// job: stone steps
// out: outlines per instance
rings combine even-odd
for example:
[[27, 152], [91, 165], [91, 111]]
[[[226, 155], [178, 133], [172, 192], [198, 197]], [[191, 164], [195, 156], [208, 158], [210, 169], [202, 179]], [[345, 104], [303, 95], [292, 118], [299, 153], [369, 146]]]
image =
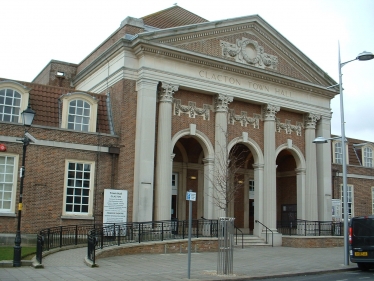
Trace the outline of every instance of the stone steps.
[[[259, 237], [251, 235], [243, 235], [243, 247], [262, 246], [271, 246], [271, 244], [266, 244], [266, 241], [263, 239]], [[237, 245], [233, 245], [236, 247], [242, 247], [242, 236], [240, 235], [238, 235], [237, 240]], [[234, 242], [235, 244], [236, 240], [234, 237]]]

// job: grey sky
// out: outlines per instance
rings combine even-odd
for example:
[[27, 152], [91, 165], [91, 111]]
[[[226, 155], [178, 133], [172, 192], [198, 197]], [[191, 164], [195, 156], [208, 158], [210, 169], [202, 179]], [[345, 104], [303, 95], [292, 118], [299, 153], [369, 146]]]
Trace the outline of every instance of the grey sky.
[[[338, 41], [340, 41], [342, 62], [351, 60], [364, 50], [374, 52], [374, 0], [232, 0], [228, 1], [216, 0], [157, 0], [130, 1], [126, 0], [66, 0], [62, 1], [44, 0], [2, 0], [1, 4], [0, 31], [1, 38], [0, 57], [0, 77], [24, 81], [32, 81], [51, 59], [74, 63], [78, 63], [118, 28], [122, 20], [128, 16], [141, 17], [169, 7], [175, 3], [188, 10], [211, 21], [255, 14], [259, 15], [334, 79], [338, 82]], [[355, 61], [343, 66], [344, 103], [346, 136], [374, 142], [374, 60], [364, 62]], [[331, 103], [333, 112], [332, 127], [332, 134], [340, 135], [340, 108], [339, 95]]]

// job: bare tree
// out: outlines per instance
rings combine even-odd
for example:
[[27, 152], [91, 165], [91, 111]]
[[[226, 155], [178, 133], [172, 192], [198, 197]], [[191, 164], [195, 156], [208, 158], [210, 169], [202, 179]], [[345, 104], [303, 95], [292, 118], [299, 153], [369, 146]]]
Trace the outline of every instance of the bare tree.
[[[219, 154], [216, 153], [215, 164], [214, 177], [209, 179], [214, 192], [211, 195], [213, 202], [220, 210], [222, 210], [226, 217], [228, 216], [229, 205], [236, 200], [238, 192], [244, 187], [242, 175], [241, 171], [246, 165], [249, 149], [245, 145], [237, 143], [233, 147], [229, 152], [227, 146], [218, 148]], [[223, 152], [227, 150], [227, 153]]]

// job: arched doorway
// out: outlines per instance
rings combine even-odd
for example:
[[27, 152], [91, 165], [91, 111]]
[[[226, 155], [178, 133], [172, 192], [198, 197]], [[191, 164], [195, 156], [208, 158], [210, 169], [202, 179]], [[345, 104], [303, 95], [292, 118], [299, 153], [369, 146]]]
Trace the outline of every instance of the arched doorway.
[[290, 150], [284, 149], [278, 155], [276, 161], [277, 168], [276, 187], [276, 208], [277, 212], [276, 216], [277, 220], [277, 226], [286, 227], [290, 226], [290, 224], [297, 225], [295, 224], [297, 217], [297, 186], [296, 167], [296, 163], [295, 159]]
[[196, 138], [191, 136], [184, 136], [176, 142], [173, 151], [174, 156], [173, 161], [172, 186], [172, 196], [171, 200], [172, 206], [171, 214], [172, 218], [182, 220], [188, 219], [188, 204], [186, 204], [186, 192], [190, 190], [197, 193], [197, 200], [192, 202], [192, 219], [200, 219], [203, 215], [204, 189], [204, 164], [202, 161], [202, 156], [204, 152], [202, 147]]
[[242, 188], [238, 190], [234, 203], [230, 206], [231, 213], [235, 218], [235, 225], [240, 228], [246, 233], [252, 233], [256, 235], [259, 235], [261, 229], [253, 222], [256, 220], [262, 220], [263, 210], [262, 212], [263, 204], [263, 153], [259, 145], [244, 132], [241, 137], [238, 137], [234, 139], [228, 144], [229, 152], [232, 152], [234, 147], [238, 147], [237, 152], [239, 153], [244, 151], [244, 161], [240, 167], [237, 178], [238, 182], [242, 182]]

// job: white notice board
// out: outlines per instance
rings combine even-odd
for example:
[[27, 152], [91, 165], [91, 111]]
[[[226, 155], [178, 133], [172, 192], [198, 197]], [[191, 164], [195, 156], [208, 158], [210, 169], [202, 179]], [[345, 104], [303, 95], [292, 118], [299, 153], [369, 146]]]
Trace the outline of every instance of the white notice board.
[[103, 219], [103, 223], [127, 223], [127, 190], [123, 190], [105, 189], [104, 192], [104, 196]]

